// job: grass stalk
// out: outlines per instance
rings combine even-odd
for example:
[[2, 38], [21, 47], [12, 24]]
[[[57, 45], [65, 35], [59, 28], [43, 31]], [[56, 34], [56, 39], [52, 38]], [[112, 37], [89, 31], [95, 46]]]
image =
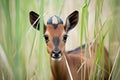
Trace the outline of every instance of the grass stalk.
[[16, 25], [15, 23], [16, 29], [16, 46], [14, 47], [16, 47], [15, 51], [16, 49], [15, 60], [15, 68], [16, 66], [15, 71], [15, 80], [20, 80], [19, 69], [20, 64], [19, 66], [20, 62], [19, 64], [19, 15], [20, 11], [19, 13], [19, 8], [20, 4], [19, 6], [19, 0], [16, 0], [16, 6], [15, 4], [16, 8], [16, 11], [15, 9], [16, 13]]

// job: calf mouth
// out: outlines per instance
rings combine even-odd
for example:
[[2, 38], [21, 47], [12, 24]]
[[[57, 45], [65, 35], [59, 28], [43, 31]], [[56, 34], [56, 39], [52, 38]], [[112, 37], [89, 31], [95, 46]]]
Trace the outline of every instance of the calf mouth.
[[53, 53], [51, 55], [51, 59], [54, 61], [59, 61], [63, 58], [62, 57], [61, 53], [57, 54]]

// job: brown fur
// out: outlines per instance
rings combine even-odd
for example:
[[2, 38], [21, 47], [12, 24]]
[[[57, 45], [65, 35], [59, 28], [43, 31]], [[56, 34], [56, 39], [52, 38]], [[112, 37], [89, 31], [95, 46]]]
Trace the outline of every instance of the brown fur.
[[54, 29], [54, 27], [50, 24], [46, 26], [46, 30], [44, 34], [47, 34], [49, 37], [49, 42], [47, 44], [47, 49], [48, 53], [51, 53], [51, 49], [52, 51], [54, 49], [54, 45], [52, 41], [52, 38], [55, 37], [59, 37], [60, 39], [59, 50], [60, 48], [63, 54], [63, 51], [65, 51], [65, 45], [64, 47], [65, 43], [61, 40], [63, 39], [63, 35], [66, 34], [66, 33], [62, 24], [59, 24], [57, 28], [58, 29]]
[[[54, 29], [52, 25], [48, 25], [46, 26], [46, 30], [45, 34], [47, 34], [48, 35], [50, 40], [47, 44], [47, 49], [50, 55], [51, 53], [51, 52], [54, 48], [54, 43], [53, 45], [52, 38], [56, 36], [57, 36], [61, 39], [60, 41], [59, 48], [62, 52], [62, 60], [60, 61], [52, 61], [50, 57], [50, 59], [51, 69], [53, 77], [52, 80], [70, 80], [70, 78], [67, 67], [66, 66], [65, 60], [63, 56], [65, 55], [67, 58], [68, 64], [69, 64], [73, 79], [74, 80], [88, 80], [92, 79], [93, 77], [91, 79], [90, 75], [91, 75], [92, 77], [93, 73], [91, 73], [96, 71], [94, 69], [96, 64], [94, 64], [96, 53], [97, 50], [99, 46], [97, 45], [96, 47], [93, 45], [90, 50], [91, 56], [90, 58], [90, 54], [87, 58], [85, 54], [86, 53], [85, 48], [84, 46], [83, 48], [78, 50], [74, 50], [69, 53], [65, 52], [65, 44], [66, 43], [62, 42], [62, 38], [65, 33], [63, 25], [59, 24], [61, 25], [58, 25], [57, 29]], [[109, 77], [109, 75], [111, 68], [111, 64], [108, 53], [105, 47], [104, 50], [104, 61], [105, 59], [104, 68], [104, 80], [107, 80]], [[99, 79], [102, 80], [103, 76], [101, 75], [99, 75]], [[77, 72], [80, 67], [82, 68], [80, 70], [77, 74]], [[86, 61], [84, 65], [83, 66], [84, 61]], [[82, 67], [80, 66], [83, 65]], [[110, 61], [110, 65], [109, 63]], [[110, 66], [108, 66], [109, 64]]]
[[[92, 54], [90, 55], [92, 56], [87, 58], [85, 55], [85, 50], [84, 48], [80, 50], [71, 52], [70, 54], [65, 53], [65, 54], [67, 58], [67, 60], [69, 64], [71, 71], [73, 79], [74, 80], [90, 80], [91, 70], [95, 71], [92, 69], [96, 68], [93, 66], [95, 66], [94, 62], [95, 58], [95, 51], [96, 51], [94, 47], [92, 47], [91, 50]], [[51, 60], [50, 60], [52, 75], [53, 73], [53, 80], [70, 80], [70, 78], [67, 67], [66, 68], [65, 60], [63, 57], [62, 60], [59, 62], [55, 62]], [[109, 64], [109, 61], [111, 59], [109, 59], [107, 50], [104, 48], [104, 54], [105, 58], [104, 56], [105, 61], [104, 66], [105, 64], [104, 68], [105, 72], [104, 70], [104, 80], [108, 80], [111, 68], [111, 67], [111, 63]], [[77, 74], [77, 70], [81, 67], [81, 64], [85, 61], [86, 61], [84, 65], [82, 67], [78, 73]], [[99, 77], [100, 80], [102, 80], [102, 77]], [[109, 67], [108, 65], [109, 65], [110, 65]]]

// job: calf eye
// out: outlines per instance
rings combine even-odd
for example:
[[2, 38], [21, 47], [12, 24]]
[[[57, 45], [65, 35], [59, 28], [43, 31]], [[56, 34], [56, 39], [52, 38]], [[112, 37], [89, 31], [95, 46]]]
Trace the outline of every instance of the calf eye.
[[50, 40], [49, 39], [48, 35], [44, 35], [44, 36], [46, 43]]
[[64, 35], [63, 37], [63, 41], [66, 42], [68, 35]]

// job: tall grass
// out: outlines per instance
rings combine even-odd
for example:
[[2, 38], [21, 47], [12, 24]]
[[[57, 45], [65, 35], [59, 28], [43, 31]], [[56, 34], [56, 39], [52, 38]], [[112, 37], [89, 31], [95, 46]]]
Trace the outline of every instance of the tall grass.
[[[120, 78], [120, 62], [119, 64], [120, 58], [120, 34], [119, 36], [120, 29], [119, 27], [120, 23], [120, 19], [119, 15], [120, 11], [120, 1], [118, 0], [83, 0], [83, 2], [78, 0], [74, 1], [75, 0], [55, 0], [57, 1], [49, 0], [32, 0], [28, 1], [24, 0], [0, 0], [0, 80], [49, 80], [51, 77], [50, 64], [49, 60], [49, 56], [46, 50], [44, 38], [43, 40], [43, 32], [44, 28], [43, 28], [45, 21], [42, 19], [48, 15], [52, 12], [64, 17], [68, 17], [63, 15], [65, 15], [69, 12], [70, 13], [75, 9], [79, 10], [80, 14], [79, 24], [77, 25], [79, 30], [74, 31], [78, 31], [80, 39], [80, 44], [81, 46], [84, 42], [87, 44], [86, 51], [86, 56], [90, 55], [89, 52], [89, 45], [86, 43], [92, 42], [97, 44], [98, 43], [100, 44], [99, 48], [97, 52], [95, 64], [101, 66], [96, 66], [92, 76], [91, 75], [91, 80], [98, 80], [99, 75], [99, 71], [102, 70], [103, 78], [104, 76], [103, 68], [104, 66], [104, 58], [103, 51], [104, 45], [106, 45], [113, 63], [112, 71], [111, 72], [112, 80], [119, 80]], [[40, 16], [40, 31], [34, 30], [30, 24], [29, 19], [29, 13], [30, 11], [34, 11], [38, 13]], [[91, 31], [94, 31], [93, 38], [89, 40], [89, 36], [90, 36], [88, 27], [91, 24], [89, 23], [90, 13], [92, 9], [96, 12], [93, 15], [94, 20], [91, 27]], [[74, 2], [74, 4], [72, 4], [71, 8], [67, 7], [66, 8], [67, 2]], [[108, 12], [104, 13], [104, 7], [108, 8]], [[104, 14], [107, 14], [105, 18], [105, 20], [102, 18], [104, 18]], [[91, 3], [92, 4], [92, 8], [90, 10], [90, 8]], [[102, 52], [99, 51], [102, 50]], [[99, 56], [102, 55], [102, 57]], [[86, 71], [86, 69], [83, 70]], [[84, 78], [86, 77], [85, 75]]]

